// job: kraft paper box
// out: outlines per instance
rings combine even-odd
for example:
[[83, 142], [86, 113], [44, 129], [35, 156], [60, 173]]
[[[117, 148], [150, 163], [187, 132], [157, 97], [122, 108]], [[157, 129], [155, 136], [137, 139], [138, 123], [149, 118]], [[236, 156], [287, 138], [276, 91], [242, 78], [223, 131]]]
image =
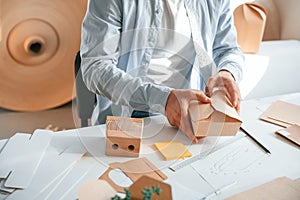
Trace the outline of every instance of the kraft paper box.
[[232, 106], [230, 102], [225, 95], [225, 93], [219, 90], [219, 91], [214, 92], [211, 98], [212, 100], [211, 104], [203, 103], [196, 101], [192, 101], [189, 108], [189, 113], [193, 130], [196, 137], [211, 136], [234, 136], [240, 128], [242, 121], [238, 113]]
[[106, 149], [105, 154], [109, 156], [115, 156], [134, 157], [138, 157], [140, 152], [141, 140], [143, 129], [143, 118], [129, 118], [113, 116], [107, 116], [106, 125]]
[[246, 3], [237, 7], [234, 11], [234, 22], [237, 32], [237, 37], [238, 43], [242, 49], [244, 53], [256, 53], [259, 49], [261, 41], [262, 40], [266, 22], [266, 10], [261, 6], [257, 4], [253, 3]]

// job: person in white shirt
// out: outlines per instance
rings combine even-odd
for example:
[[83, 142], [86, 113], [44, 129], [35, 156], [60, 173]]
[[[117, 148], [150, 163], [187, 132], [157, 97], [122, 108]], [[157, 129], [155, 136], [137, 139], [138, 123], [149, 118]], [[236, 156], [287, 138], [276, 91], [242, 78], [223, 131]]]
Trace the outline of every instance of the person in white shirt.
[[170, 124], [177, 127], [194, 142], [198, 141], [194, 135], [189, 121], [188, 110], [190, 101], [195, 100], [210, 104], [210, 96], [214, 88], [221, 89], [225, 91], [233, 106], [238, 110], [240, 105], [240, 94], [238, 84], [242, 77], [243, 54], [236, 40], [236, 32], [233, 21], [229, 0], [110, 0], [89, 0], [86, 15], [83, 22], [82, 31], [82, 40], [80, 49], [82, 62], [81, 67], [84, 81], [89, 89], [97, 94], [97, 103], [93, 115], [93, 124], [105, 123], [106, 115], [139, 116], [135, 113], [160, 113], [166, 115]]

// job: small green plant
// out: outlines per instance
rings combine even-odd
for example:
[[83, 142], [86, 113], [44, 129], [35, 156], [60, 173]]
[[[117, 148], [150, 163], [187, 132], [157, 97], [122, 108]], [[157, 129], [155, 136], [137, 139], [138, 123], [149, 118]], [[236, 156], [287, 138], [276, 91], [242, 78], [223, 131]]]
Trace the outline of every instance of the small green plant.
[[155, 187], [153, 186], [149, 188], [144, 188], [144, 191], [143, 189], [142, 193], [144, 196], [143, 200], [151, 200], [152, 195], [155, 193], [158, 195], [160, 195], [161, 191], [160, 187], [158, 185]]
[[[151, 200], [152, 195], [155, 193], [158, 195], [160, 195], [161, 191], [161, 189], [159, 185], [158, 185], [155, 187], [153, 186], [149, 188], [145, 188], [140, 192], [144, 195], [143, 200]], [[126, 195], [123, 199], [117, 195], [116, 195], [110, 199], [113, 200], [131, 200], [131, 195], [128, 189], [124, 189]]]

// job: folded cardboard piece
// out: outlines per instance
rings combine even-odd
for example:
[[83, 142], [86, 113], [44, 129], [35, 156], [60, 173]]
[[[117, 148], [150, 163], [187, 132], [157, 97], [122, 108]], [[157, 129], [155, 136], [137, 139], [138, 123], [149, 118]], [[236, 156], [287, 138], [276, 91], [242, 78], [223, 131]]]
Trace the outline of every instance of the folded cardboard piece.
[[109, 168], [99, 177], [99, 179], [107, 181], [115, 190], [119, 192], [124, 193], [124, 187], [122, 187], [117, 184], [112, 180], [111, 179], [109, 175], [110, 172], [115, 169], [119, 169], [123, 172], [134, 182], [138, 180], [141, 177], [145, 175], [160, 181], [164, 180], [168, 177], [158, 169], [146, 158], [137, 158], [139, 159], [134, 159], [126, 162], [120, 163], [119, 162], [111, 163]]
[[209, 136], [234, 136], [237, 132], [242, 124], [242, 120], [237, 112], [232, 106], [230, 102], [223, 91], [219, 90], [213, 93], [211, 97], [212, 101], [211, 104], [202, 103], [198, 101], [192, 101], [189, 108], [189, 113], [194, 133], [196, 137]]
[[241, 47], [244, 53], [256, 53], [259, 49], [260, 45], [263, 35], [265, 27], [266, 21], [266, 16], [267, 12], [262, 6], [255, 3], [246, 3], [237, 7], [234, 11], [234, 22], [237, 32], [237, 37], [238, 43]]
[[292, 200], [296, 200], [300, 199], [300, 185], [298, 180], [292, 180], [286, 177], [280, 177], [278, 178], [273, 180], [269, 182], [241, 193], [235, 195], [226, 199], [227, 200], [238, 200], [251, 199], [262, 200], [267, 199], [278, 200], [287, 199]]
[[300, 126], [298, 125], [292, 125], [288, 127], [287, 128], [276, 131], [276, 133], [286, 138], [299, 146], [300, 146]]
[[268, 108], [260, 117], [260, 119], [269, 122], [283, 127], [287, 127], [291, 125], [297, 124], [300, 125], [300, 106], [295, 104], [288, 103], [283, 101], [276, 101], [271, 104]]

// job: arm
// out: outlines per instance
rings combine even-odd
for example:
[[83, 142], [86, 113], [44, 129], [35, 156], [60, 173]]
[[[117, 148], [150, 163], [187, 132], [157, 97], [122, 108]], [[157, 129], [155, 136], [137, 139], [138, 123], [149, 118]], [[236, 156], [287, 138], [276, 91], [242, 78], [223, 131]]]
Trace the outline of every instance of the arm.
[[149, 83], [145, 83], [138, 77], [134, 77], [117, 67], [120, 55], [120, 44], [121, 36], [124, 32], [122, 25], [122, 3], [118, 0], [90, 0], [88, 6], [87, 13], [83, 21], [81, 50], [83, 78], [88, 88], [93, 92], [106, 97], [116, 104], [121, 105], [125, 105], [140, 110], [150, 110], [153, 112], [159, 112], [164, 113], [165, 104], [171, 88], [156, 85]]
[[244, 57], [240, 47], [238, 46], [237, 41], [237, 37], [235, 27], [233, 21], [233, 16], [230, 10], [230, 0], [224, 0], [222, 7], [220, 11], [219, 20], [215, 37], [213, 45], [213, 54], [214, 60], [216, 64], [218, 73], [214, 76], [210, 78], [207, 84], [206, 88], [206, 92], [209, 97], [215, 87], [224, 90], [231, 101], [232, 104], [238, 111], [240, 106], [240, 93], [239, 88], [237, 84], [242, 78], [242, 68], [244, 60]]

